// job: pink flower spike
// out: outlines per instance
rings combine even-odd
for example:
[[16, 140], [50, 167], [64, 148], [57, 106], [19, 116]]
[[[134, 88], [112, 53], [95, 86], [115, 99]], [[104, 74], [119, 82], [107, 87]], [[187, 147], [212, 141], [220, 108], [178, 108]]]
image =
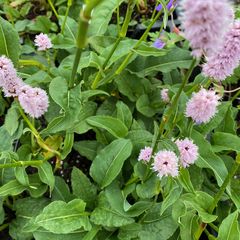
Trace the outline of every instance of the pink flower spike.
[[217, 106], [219, 105], [219, 101], [220, 97], [212, 90], [201, 89], [199, 92], [193, 94], [192, 98], [187, 102], [186, 111], [185, 113], [187, 117], [191, 117], [196, 124], [206, 123], [210, 121], [212, 117], [216, 114], [217, 110]]
[[185, 38], [188, 39], [193, 50], [192, 54], [197, 57], [204, 52], [208, 54], [208, 55], [213, 53], [218, 50], [222, 43], [222, 40], [224, 37], [234, 19], [234, 12], [233, 8], [228, 0], [223, 0], [219, 1], [213, 0], [182, 0], [181, 5], [183, 12], [181, 19]]
[[31, 86], [27, 85], [26, 85], [22, 87], [18, 93], [19, 94], [18, 97], [20, 104], [26, 113], [30, 115], [30, 116], [34, 118], [38, 118], [44, 114], [47, 110], [49, 104], [48, 97], [45, 91], [40, 88], [32, 88]]
[[145, 148], [140, 150], [140, 155], [139, 153], [138, 161], [144, 160], [142, 161], [148, 162], [150, 161], [153, 149], [150, 147], [145, 147]]
[[38, 51], [44, 51], [51, 48], [52, 46], [52, 45], [51, 41], [47, 35], [47, 34], [40, 33], [40, 34], [35, 36], [35, 41], [34, 39], [35, 45], [36, 46], [38, 47]]
[[161, 92], [161, 97], [163, 101], [163, 102], [168, 103], [170, 102], [169, 94], [168, 96], [169, 90], [167, 89], [162, 89]]
[[185, 168], [192, 164], [197, 160], [198, 156], [198, 146], [193, 143], [193, 141], [187, 138], [183, 139], [185, 140], [179, 140], [179, 139], [175, 141], [176, 144], [180, 153], [180, 159], [181, 165]]
[[225, 38], [224, 43], [221, 49], [216, 53], [207, 58], [207, 63], [203, 65], [203, 74], [208, 77], [212, 78], [218, 81], [222, 81], [226, 79], [228, 76], [232, 75], [235, 68], [239, 66], [240, 60], [240, 21], [236, 21], [233, 25], [229, 32], [226, 34]]
[[163, 150], [157, 153], [154, 158], [153, 169], [155, 171], [159, 174], [156, 174], [161, 178], [164, 176], [170, 176], [174, 177], [178, 176], [178, 159], [176, 155], [173, 151]]

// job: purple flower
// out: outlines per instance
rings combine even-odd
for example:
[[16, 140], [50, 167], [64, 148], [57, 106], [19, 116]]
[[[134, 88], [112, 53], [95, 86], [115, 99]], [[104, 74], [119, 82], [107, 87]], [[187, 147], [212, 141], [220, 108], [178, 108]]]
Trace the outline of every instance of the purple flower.
[[227, 77], [231, 75], [236, 67], [238, 67], [238, 66], [240, 62], [240, 21], [236, 21], [230, 31], [226, 34], [224, 43], [221, 49], [216, 53], [207, 58], [207, 62], [203, 66], [203, 74], [208, 77], [210, 77], [218, 81], [223, 81]]
[[173, 151], [163, 150], [161, 151], [160, 151], [155, 155], [153, 165], [153, 170], [157, 172], [158, 173], [157, 175], [161, 178], [164, 176], [170, 176], [174, 177], [178, 176], [178, 159], [176, 155]]
[[[166, 8], [167, 6], [168, 12], [170, 10], [172, 6], [176, 5], [176, 3], [177, 1], [174, 2], [174, 0], [170, 0], [167, 5]], [[162, 9], [162, 4], [160, 4], [156, 7], [156, 11], [161, 11]]]
[[198, 146], [193, 143], [193, 141], [187, 138], [183, 139], [185, 140], [179, 140], [179, 139], [175, 141], [176, 144], [180, 153], [180, 159], [181, 165], [185, 168], [192, 164], [197, 160], [198, 156]]
[[158, 38], [157, 40], [156, 38], [156, 40], [153, 44], [154, 47], [160, 49], [162, 49], [165, 45], [165, 44], [162, 40]]
[[141, 161], [142, 160], [146, 162], [149, 162], [151, 158], [153, 149], [150, 147], [145, 147], [145, 148], [140, 150], [140, 155], [139, 153], [138, 161]]
[[40, 34], [35, 36], [35, 41], [34, 39], [35, 45], [36, 46], [38, 47], [38, 51], [44, 51], [52, 47], [52, 45], [51, 41], [47, 35], [47, 34], [40, 33]]
[[221, 98], [217, 95], [216, 95], [215, 91], [203, 89], [202, 89], [198, 92], [193, 94], [192, 98], [188, 101], [186, 108], [186, 112], [185, 113], [187, 117], [191, 117], [197, 124], [205, 123], [209, 122], [212, 117], [216, 114], [217, 110], [217, 106], [219, 105], [219, 101], [217, 101]]
[[26, 85], [22, 87], [21, 88], [18, 93], [18, 99], [20, 104], [26, 113], [30, 115], [30, 116], [34, 118], [38, 118], [44, 114], [47, 110], [49, 104], [48, 97], [45, 91], [40, 88], [32, 88], [31, 86], [27, 85]]
[[217, 1], [213, 0], [183, 0], [181, 6], [183, 10], [183, 13], [181, 17], [182, 25], [184, 31], [184, 35], [186, 39], [188, 39], [193, 50], [192, 54], [197, 57], [201, 56], [204, 52], [209, 55], [213, 53], [218, 50], [222, 43], [223, 38], [228, 30], [230, 25], [233, 21], [234, 18], [233, 9], [230, 3], [226, 0]]

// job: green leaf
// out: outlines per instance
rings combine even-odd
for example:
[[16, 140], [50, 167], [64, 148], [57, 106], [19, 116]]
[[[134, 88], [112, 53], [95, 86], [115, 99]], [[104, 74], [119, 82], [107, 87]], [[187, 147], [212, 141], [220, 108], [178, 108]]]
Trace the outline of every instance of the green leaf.
[[219, 229], [219, 234], [217, 239], [220, 240], [235, 240], [240, 239], [239, 223], [238, 218], [238, 216], [239, 214], [237, 210], [226, 217], [222, 222]]
[[217, 132], [213, 134], [212, 138], [214, 146], [213, 145], [214, 150], [221, 151], [228, 150], [237, 151], [235, 152], [240, 152], [240, 137], [237, 136], [229, 133]]
[[12, 106], [8, 111], [5, 118], [5, 122], [4, 124], [5, 128], [9, 133], [11, 136], [17, 131], [19, 124], [18, 120], [19, 118], [19, 112], [17, 108], [15, 107], [17, 106], [12, 105]]
[[25, 170], [25, 167], [16, 167], [15, 170], [15, 174], [16, 178], [20, 184], [21, 183], [24, 186], [29, 186], [29, 181], [28, 176]]
[[149, 117], [153, 117], [156, 113], [156, 111], [151, 105], [150, 99], [149, 98], [147, 94], [145, 94], [141, 96], [137, 101], [136, 106], [137, 110], [145, 116]]
[[115, 9], [123, 0], [102, 0], [100, 4], [95, 7], [92, 15], [90, 27], [89, 25], [89, 35], [102, 35], [106, 32], [108, 25], [108, 24], [111, 19], [113, 13]]
[[55, 183], [54, 188], [52, 192], [51, 200], [54, 201], [59, 200], [63, 201], [68, 202], [72, 200], [73, 200], [74, 196], [71, 194], [68, 186], [64, 180], [64, 179], [58, 176], [55, 176]]
[[9, 58], [11, 59], [15, 66], [17, 66], [19, 58], [20, 50], [20, 42], [19, 37], [17, 32], [14, 28], [12, 24], [0, 17], [0, 55], [4, 55]]
[[55, 22], [51, 21], [47, 16], [37, 16], [28, 26], [29, 30], [39, 32], [48, 33], [51, 31], [49, 30], [55, 31], [57, 30], [57, 26]]
[[30, 174], [32, 175], [28, 175], [29, 179], [29, 184], [30, 182], [28, 189], [29, 192], [32, 197], [36, 198], [40, 197], [46, 192], [48, 188], [47, 185], [43, 184], [40, 179], [38, 174]]
[[0, 198], [0, 224], [2, 224], [4, 222], [5, 218], [5, 214], [3, 206], [3, 199]]
[[9, 228], [9, 232], [11, 236], [13, 239], [22, 240], [30, 240], [33, 238], [32, 233], [23, 231], [25, 225], [29, 223], [32, 219], [40, 213], [47, 204], [49, 204], [50, 200], [46, 198], [36, 198], [26, 197], [28, 198], [19, 199], [14, 202], [13, 208], [15, 211], [16, 218], [12, 221], [11, 222]]
[[[12, 168], [4, 168], [0, 169], [0, 185], [7, 183], [12, 180], [15, 179], [14, 169]], [[0, 156], [0, 163], [2, 164], [11, 163], [13, 159], [14, 160], [17, 160], [17, 158], [16, 154], [9, 152], [2, 152]], [[3, 143], [2, 141], [1, 143]]]
[[160, 215], [161, 215], [165, 212], [167, 208], [171, 206], [177, 201], [180, 196], [182, 192], [182, 186], [181, 188], [178, 184], [174, 183], [176, 184], [173, 184], [169, 193], [164, 199], [162, 203], [161, 208]]
[[124, 161], [130, 156], [132, 149], [132, 145], [130, 140], [122, 139], [119, 139], [115, 140], [99, 152], [99, 153], [94, 160], [91, 166], [90, 170], [90, 174], [93, 178], [102, 188], [108, 186], [117, 176], [120, 172], [122, 168]]
[[0, 152], [5, 151], [6, 151], [12, 150], [12, 141], [13, 141], [9, 133], [3, 125], [1, 128], [0, 126], [0, 143], [1, 141], [0, 148]]
[[51, 193], [54, 188], [55, 180], [53, 173], [51, 164], [45, 161], [44, 163], [39, 166], [38, 167], [38, 173], [40, 178], [42, 182], [48, 185], [49, 185], [50, 189], [50, 191]]
[[179, 174], [178, 180], [180, 183], [184, 188], [186, 190], [189, 192], [190, 192], [194, 193], [195, 191], [191, 181], [189, 173], [187, 169], [183, 168], [180, 171], [180, 176]]
[[129, 72], [135, 73], [139, 76], [141, 77], [146, 76], [154, 72], [158, 72], [160, 71], [165, 73], [177, 68], [189, 68], [192, 61], [192, 59], [189, 51], [182, 49], [175, 47], [177, 48], [172, 48], [165, 56], [159, 57], [137, 57], [127, 68], [131, 71]]
[[135, 51], [133, 48], [133, 51], [137, 53], [139, 55], [147, 57], [149, 56], [160, 57], [166, 55], [168, 52], [168, 50], [164, 49], [158, 49], [154, 47], [148, 45], [144, 43], [145, 44], [141, 44]]
[[62, 201], [55, 201], [51, 203], [43, 209], [42, 213], [39, 214], [35, 219], [33, 224], [39, 227], [42, 227], [49, 231], [53, 233], [60, 234], [66, 234], [78, 229], [82, 228], [87, 231], [91, 230], [91, 225], [87, 216], [87, 212], [84, 212], [86, 203], [79, 199], [75, 199], [70, 202], [66, 203]]
[[73, 148], [80, 153], [80, 155], [85, 157], [90, 160], [92, 160], [96, 157], [97, 153], [99, 147], [101, 147], [101, 144], [96, 141], [82, 140], [84, 141], [75, 142]]
[[130, 110], [126, 104], [121, 101], [118, 101], [116, 105], [117, 109], [117, 118], [123, 122], [127, 127], [129, 129], [131, 127], [132, 121], [132, 114]]
[[75, 167], [74, 167], [71, 174], [71, 181], [73, 193], [75, 196], [85, 201], [91, 207], [93, 206], [97, 196], [97, 189], [95, 185], [91, 183], [87, 176], [79, 169], [78, 169]]
[[25, 190], [26, 190], [26, 187], [21, 184], [16, 180], [13, 180], [0, 187], [0, 197], [4, 197], [9, 195], [14, 196], [15, 196], [21, 193]]
[[37, 240], [82, 240], [85, 233], [77, 232], [65, 234], [55, 234], [47, 231], [43, 229], [42, 231], [40, 230], [36, 230], [38, 231], [33, 232], [34, 239]]
[[[106, 196], [105, 193], [102, 192], [99, 197], [99, 203], [97, 207], [98, 208], [95, 208], [91, 215], [91, 221], [97, 225], [100, 225], [108, 227], [119, 227], [134, 223], [134, 221], [135, 220], [127, 216], [123, 212], [119, 211], [111, 206], [109, 202], [109, 200]], [[120, 205], [118, 208], [121, 207]]]
[[113, 117], [107, 116], [103, 116], [97, 115], [99, 116], [93, 116], [88, 118], [87, 121], [88, 124], [94, 127], [102, 128], [106, 130], [115, 137], [117, 138], [121, 138], [126, 136], [128, 132], [128, 130], [124, 123], [122, 122], [118, 119]]

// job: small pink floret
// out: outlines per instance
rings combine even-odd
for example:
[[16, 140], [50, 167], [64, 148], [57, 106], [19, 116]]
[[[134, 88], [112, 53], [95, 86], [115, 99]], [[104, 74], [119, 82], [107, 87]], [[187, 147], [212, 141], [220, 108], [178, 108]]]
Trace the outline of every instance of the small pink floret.
[[181, 165], [185, 168], [192, 164], [197, 160], [198, 156], [198, 147], [197, 145], [193, 143], [193, 141], [187, 138], [180, 140], [179, 139], [175, 141], [176, 144], [180, 153], [180, 161]]
[[140, 155], [139, 153], [138, 161], [142, 161], [140, 160], [147, 162], [149, 162], [151, 158], [153, 149], [150, 147], [145, 147], [145, 148], [140, 150]]
[[47, 35], [47, 34], [40, 33], [40, 34], [35, 36], [35, 41], [34, 39], [35, 45], [36, 46], [38, 47], [38, 51], [44, 51], [51, 48], [52, 46], [51, 40], [50, 39]]
[[174, 177], [178, 176], [178, 159], [176, 155], [173, 151], [163, 150], [161, 151], [160, 151], [155, 155], [153, 165], [153, 170], [157, 172], [157, 175], [161, 178], [164, 176], [170, 176]]

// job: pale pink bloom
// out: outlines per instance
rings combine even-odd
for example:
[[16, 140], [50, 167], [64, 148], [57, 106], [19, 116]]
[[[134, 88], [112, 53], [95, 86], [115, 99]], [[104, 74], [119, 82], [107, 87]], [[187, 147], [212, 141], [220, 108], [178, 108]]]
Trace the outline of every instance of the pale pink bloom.
[[192, 54], [197, 57], [204, 52], [210, 54], [214, 52], [218, 49], [222, 42], [224, 36], [229, 28], [230, 23], [232, 23], [234, 18], [233, 9], [230, 3], [226, 0], [217, 1], [215, 0], [183, 0], [181, 5], [183, 9], [183, 13], [181, 17], [182, 25], [184, 31], [184, 35], [186, 39], [188, 39], [193, 50]]
[[6, 97], [16, 97], [17, 95], [17, 91], [20, 87], [24, 85], [23, 81], [18, 76], [17, 78], [17, 73], [15, 69], [11, 60], [4, 56], [1, 56], [0, 59], [0, 87], [2, 87], [2, 89]]
[[225, 37], [225, 41], [221, 49], [215, 54], [214, 54], [207, 58], [207, 63], [203, 65], [203, 74], [208, 77], [212, 78], [218, 81], [222, 81], [227, 77], [233, 74], [234, 69], [239, 66], [240, 60], [240, 21], [236, 21], [233, 25], [231, 29]]
[[167, 89], [162, 89], [161, 92], [161, 97], [163, 101], [163, 102], [168, 103], [170, 102], [169, 94], [169, 90]]
[[178, 176], [178, 159], [176, 155], [173, 151], [163, 150], [161, 151], [160, 151], [155, 155], [153, 165], [153, 170], [157, 172], [158, 173], [157, 175], [161, 178], [164, 176], [170, 176], [174, 177]]
[[199, 92], [193, 94], [192, 98], [188, 101], [186, 108], [186, 112], [185, 113], [187, 117], [191, 117], [197, 124], [205, 123], [209, 122], [212, 117], [216, 114], [217, 110], [217, 106], [219, 105], [219, 101], [217, 101], [221, 98], [212, 90], [207, 90], [202, 88]]
[[145, 148], [140, 150], [140, 155], [139, 153], [138, 161], [141, 161], [142, 160], [146, 162], [149, 162], [151, 158], [153, 149], [150, 147], [145, 147]]
[[35, 36], [35, 41], [34, 39], [35, 45], [36, 46], [38, 47], [38, 51], [44, 51], [52, 47], [52, 45], [51, 41], [47, 35], [47, 34], [40, 33], [40, 34]]
[[3, 87], [5, 85], [5, 81], [8, 81], [8, 79], [12, 79], [12, 78], [17, 76], [16, 70], [15, 69], [11, 60], [4, 56], [1, 56], [0, 59], [0, 87]]
[[193, 143], [193, 141], [187, 138], [180, 140], [179, 139], [175, 141], [176, 144], [180, 153], [180, 161], [181, 165], [185, 168], [192, 164], [197, 160], [198, 156], [198, 146]]
[[22, 87], [21, 88], [18, 93], [18, 97], [20, 105], [21, 105], [25, 112], [29, 114], [30, 116], [34, 118], [38, 118], [44, 114], [47, 110], [49, 104], [48, 97], [46, 93], [43, 89], [39, 88], [32, 88], [31, 86], [27, 85], [26, 85]]

